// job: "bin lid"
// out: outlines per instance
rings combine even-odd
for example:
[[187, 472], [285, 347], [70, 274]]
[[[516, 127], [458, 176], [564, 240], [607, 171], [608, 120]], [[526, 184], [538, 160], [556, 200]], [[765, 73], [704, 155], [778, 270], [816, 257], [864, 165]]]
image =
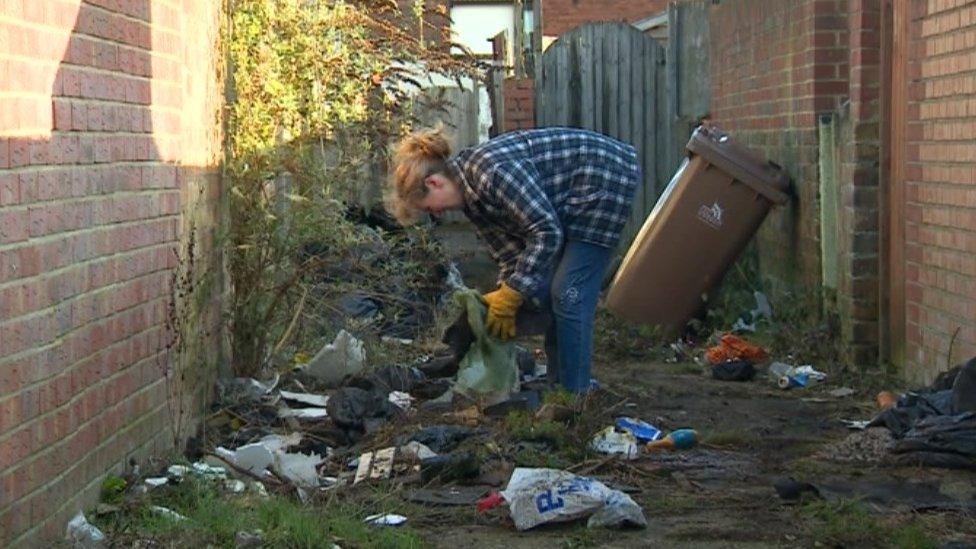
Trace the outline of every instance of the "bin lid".
[[771, 161], [765, 159], [755, 151], [736, 143], [725, 133], [713, 127], [700, 126], [693, 133], [686, 147], [691, 153], [699, 155], [712, 164], [722, 169], [773, 203], [782, 205], [788, 202], [789, 176], [785, 169]]

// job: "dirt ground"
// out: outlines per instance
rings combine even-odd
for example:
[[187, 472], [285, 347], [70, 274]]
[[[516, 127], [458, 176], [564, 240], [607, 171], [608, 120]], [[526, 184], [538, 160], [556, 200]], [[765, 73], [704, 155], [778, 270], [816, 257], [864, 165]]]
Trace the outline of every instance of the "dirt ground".
[[[620, 547], [655, 546], [665, 547], [868, 546], [929, 547], [954, 542], [956, 547], [976, 547], [976, 522], [971, 511], [976, 499], [976, 476], [969, 472], [834, 462], [815, 455], [851, 434], [839, 420], [870, 417], [872, 406], [864, 394], [835, 399], [822, 390], [782, 391], [759, 379], [749, 383], [723, 382], [707, 378], [688, 365], [644, 363], [598, 364], [597, 376], [608, 390], [601, 398], [606, 403], [619, 400], [614, 412], [641, 417], [665, 429], [693, 427], [702, 434], [703, 444], [694, 450], [610, 464], [591, 474], [634, 491], [631, 495], [644, 508], [649, 524], [647, 530], [587, 530], [579, 524], [538, 528], [524, 533], [516, 532], [503, 513], [484, 515], [439, 513], [435, 519], [414, 525], [434, 547], [524, 547], [583, 546]], [[790, 477], [817, 485], [830, 503], [789, 503], [779, 498], [773, 486], [778, 479]], [[955, 505], [969, 507], [969, 513], [944, 509]]]
[[[665, 430], [687, 427], [699, 430], [703, 443], [696, 449], [624, 462], [614, 461], [588, 473], [618, 486], [624, 486], [644, 509], [649, 524], [647, 530], [587, 530], [583, 524], [544, 526], [524, 533], [516, 532], [503, 508], [482, 516], [468, 509], [454, 512], [447, 507], [412, 524], [435, 547], [521, 547], [586, 546], [619, 547], [657, 546], [664, 547], [862, 547], [976, 547], [976, 474], [930, 468], [882, 466], [878, 461], [837, 461], [826, 457], [837, 452], [831, 450], [852, 434], [840, 420], [872, 418], [874, 389], [854, 387], [856, 394], [839, 398], [828, 395], [837, 382], [804, 390], [781, 391], [761, 375], [748, 383], [716, 381], [694, 363], [668, 364], [646, 361], [618, 361], [596, 356], [595, 375], [605, 389], [579, 420], [595, 431], [611, 422], [614, 415], [637, 416]], [[463, 228], [447, 226], [439, 231], [446, 248], [456, 257], [470, 286], [491, 285], [491, 264], [470, 233]], [[788, 477], [817, 486], [823, 498], [789, 502], [778, 497], [773, 483]]]

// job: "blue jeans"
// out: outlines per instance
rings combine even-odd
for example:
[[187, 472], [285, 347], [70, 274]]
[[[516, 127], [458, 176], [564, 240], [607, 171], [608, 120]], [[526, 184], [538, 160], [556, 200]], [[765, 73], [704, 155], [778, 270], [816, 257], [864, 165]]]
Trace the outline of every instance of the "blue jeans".
[[542, 313], [549, 318], [545, 332], [545, 347], [548, 360], [548, 372], [549, 380], [560, 384], [570, 392], [581, 394], [587, 392], [590, 386], [593, 343], [594, 318], [602, 281], [612, 256], [612, 248], [578, 241], [567, 241], [560, 256], [555, 262], [548, 284], [543, 284], [538, 291], [527, 299], [516, 320], [520, 333], [532, 333], [532, 325], [539, 326], [538, 314]]

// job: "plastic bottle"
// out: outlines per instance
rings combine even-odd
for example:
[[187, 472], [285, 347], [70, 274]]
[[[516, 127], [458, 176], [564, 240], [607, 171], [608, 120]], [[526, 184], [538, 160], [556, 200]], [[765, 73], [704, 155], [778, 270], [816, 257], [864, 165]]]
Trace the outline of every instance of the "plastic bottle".
[[688, 449], [697, 445], [698, 439], [697, 431], [690, 429], [679, 429], [673, 431], [663, 438], [655, 441], [648, 442], [645, 446], [646, 451], [650, 452], [680, 450]]

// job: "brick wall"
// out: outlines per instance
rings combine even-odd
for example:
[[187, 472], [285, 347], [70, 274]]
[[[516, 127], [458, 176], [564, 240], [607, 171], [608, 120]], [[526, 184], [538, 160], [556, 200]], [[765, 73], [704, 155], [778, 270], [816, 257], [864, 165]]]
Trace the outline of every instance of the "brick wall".
[[[976, 4], [974, 0], [910, 0], [909, 93], [905, 195], [906, 325], [906, 365], [908, 375], [921, 380], [929, 380], [949, 362], [955, 363], [976, 355], [976, 188]], [[951, 358], [946, 356], [953, 334], [959, 329]]]
[[584, 23], [606, 21], [615, 21], [634, 22], [656, 14], [667, 8], [668, 0], [541, 0], [542, 4], [542, 35], [547, 36], [558, 36]]
[[787, 169], [792, 176], [795, 195], [791, 205], [773, 210], [757, 237], [763, 273], [775, 286], [804, 289], [805, 296], [820, 284], [820, 268], [818, 191], [819, 187], [817, 114], [836, 110], [848, 93], [849, 58], [845, 0], [731, 0], [713, 7], [709, 15], [711, 34], [712, 115], [715, 122], [745, 144], [756, 148]]
[[879, 180], [880, 152], [880, 68], [881, 0], [848, 0], [847, 21], [849, 37], [849, 103], [844, 105], [837, 158], [838, 177], [837, 186], [837, 267], [838, 275], [835, 307], [840, 321], [843, 356], [848, 363], [859, 365], [877, 365], [880, 337], [879, 324], [881, 301], [880, 244], [881, 240]]
[[534, 80], [530, 78], [507, 78], [504, 82], [504, 122], [503, 127], [505, 131], [530, 128], [535, 127], [534, 92]]
[[[203, 260], [209, 261], [220, 193], [215, 167], [220, 152], [218, 117], [221, 93], [215, 47], [220, 17], [215, 3], [190, 0], [34, 0], [4, 2], [0, 30], [0, 545], [34, 545], [60, 536], [70, 515], [94, 501], [103, 474], [171, 445], [164, 373], [169, 364], [162, 352], [170, 273], [176, 263], [174, 252], [193, 220]], [[209, 333], [217, 316], [209, 308], [199, 331]]]

